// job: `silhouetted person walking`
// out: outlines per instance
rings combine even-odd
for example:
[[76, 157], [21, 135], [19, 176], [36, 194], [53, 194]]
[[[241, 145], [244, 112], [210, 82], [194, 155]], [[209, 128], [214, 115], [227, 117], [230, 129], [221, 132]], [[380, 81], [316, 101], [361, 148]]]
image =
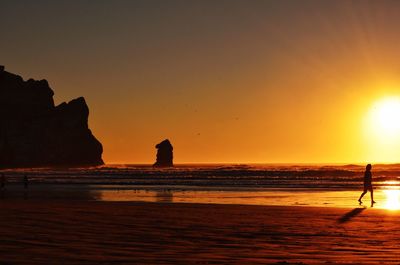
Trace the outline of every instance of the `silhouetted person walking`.
[[2, 172], [1, 177], [0, 183], [1, 189], [4, 189], [6, 184], [6, 179], [4, 174]]
[[371, 197], [371, 208], [375, 202], [373, 199], [373, 194], [372, 177], [371, 168], [372, 168], [371, 164], [369, 164], [366, 166], [366, 170], [364, 174], [364, 188], [363, 192], [358, 200], [361, 206], [362, 202], [361, 200], [363, 197], [367, 192], [368, 191], [370, 191]]
[[24, 180], [23, 178], [24, 184], [24, 188], [27, 189], [28, 187], [28, 178], [25, 174], [24, 176]]

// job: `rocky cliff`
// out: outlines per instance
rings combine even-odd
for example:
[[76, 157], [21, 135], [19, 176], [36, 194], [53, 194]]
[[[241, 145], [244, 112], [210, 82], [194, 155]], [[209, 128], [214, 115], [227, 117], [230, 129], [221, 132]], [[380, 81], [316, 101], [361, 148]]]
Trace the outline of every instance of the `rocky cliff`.
[[32, 79], [25, 81], [19, 76], [5, 71], [4, 67], [0, 66], [0, 168], [17, 167], [62, 166], [90, 166], [103, 164], [102, 157], [102, 145], [92, 134], [88, 126], [89, 109], [83, 97], [55, 106], [53, 99], [54, 93], [46, 80], [37, 81]]

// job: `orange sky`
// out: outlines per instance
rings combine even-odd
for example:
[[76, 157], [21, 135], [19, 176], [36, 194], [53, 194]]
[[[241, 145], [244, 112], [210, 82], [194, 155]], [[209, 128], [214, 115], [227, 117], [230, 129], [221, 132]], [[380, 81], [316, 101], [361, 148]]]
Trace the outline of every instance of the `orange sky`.
[[0, 27], [2, 34], [0, 48], [1, 62], [8, 71], [20, 74], [25, 78], [47, 79], [55, 92], [56, 104], [84, 95], [90, 107], [90, 126], [94, 134], [103, 143], [105, 163], [152, 163], [155, 158], [154, 145], [168, 137], [174, 146], [175, 163], [215, 163], [222, 162], [245, 163], [328, 163], [393, 162], [400, 161], [400, 138], [394, 137], [384, 144], [369, 131], [373, 126], [367, 117], [374, 104], [381, 99], [400, 95], [399, 24], [400, 3], [392, 1], [187, 1], [60, 1], [0, 1]]

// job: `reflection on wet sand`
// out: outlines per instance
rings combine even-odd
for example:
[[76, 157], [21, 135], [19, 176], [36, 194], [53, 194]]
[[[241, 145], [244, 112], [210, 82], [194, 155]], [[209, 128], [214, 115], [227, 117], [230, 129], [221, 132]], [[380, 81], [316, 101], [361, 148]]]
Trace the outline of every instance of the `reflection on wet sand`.
[[[224, 191], [212, 190], [205, 191], [197, 190], [193, 191], [189, 190], [172, 190], [98, 190], [99, 194], [98, 199], [104, 201], [132, 201], [155, 202], [192, 203], [219, 204], [232, 204], [255, 205], [288, 206], [304, 206], [327, 207], [352, 208], [358, 207], [358, 191], [278, 191], [274, 190], [266, 191]], [[375, 190], [375, 196], [377, 203], [374, 208], [393, 210], [400, 210], [400, 190], [387, 189], [389, 190]], [[369, 200], [366, 199], [362, 207], [370, 206]]]
[[[187, 203], [220, 204], [262, 205], [281, 206], [304, 206], [327, 207], [350, 208], [359, 207], [357, 200], [359, 195], [359, 191], [305, 190], [296, 189], [290, 190], [262, 189], [264, 190], [220, 190], [216, 189], [210, 190], [203, 190], [199, 189], [195, 190], [175, 187], [158, 187], [154, 186], [145, 188], [125, 185], [38, 185], [34, 184], [30, 185], [28, 189], [24, 189], [22, 185], [18, 184], [12, 184], [0, 190], [0, 200], [7, 200], [11, 199], [42, 200], [56, 199], [69, 200], [83, 200], [116, 201], [156, 202], [169, 203]], [[373, 207], [379, 209], [400, 210], [400, 190], [392, 186], [388, 186], [383, 189], [375, 189], [374, 196], [377, 202]], [[365, 198], [362, 206], [370, 207], [370, 199]]]
[[173, 192], [170, 190], [164, 190], [156, 192], [156, 201], [159, 202], [169, 203], [173, 202]]

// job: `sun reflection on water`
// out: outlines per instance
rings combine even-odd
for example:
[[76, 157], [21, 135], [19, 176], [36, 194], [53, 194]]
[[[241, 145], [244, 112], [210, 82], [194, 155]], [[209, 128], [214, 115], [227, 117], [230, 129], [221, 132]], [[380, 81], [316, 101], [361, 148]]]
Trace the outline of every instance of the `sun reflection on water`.
[[400, 185], [400, 181], [394, 180], [390, 180], [388, 181], [384, 181], [383, 183], [390, 186], [398, 186]]
[[386, 198], [385, 207], [383, 207], [389, 210], [399, 210], [400, 208], [400, 190], [389, 189], [387, 190], [383, 190], [384, 193]]

